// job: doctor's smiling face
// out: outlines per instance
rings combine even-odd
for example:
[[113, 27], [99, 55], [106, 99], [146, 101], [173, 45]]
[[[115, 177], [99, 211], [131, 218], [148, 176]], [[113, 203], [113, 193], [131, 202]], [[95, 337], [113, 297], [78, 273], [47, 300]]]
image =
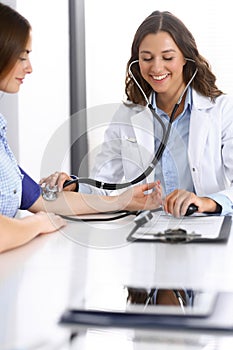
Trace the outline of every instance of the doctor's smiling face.
[[160, 31], [155, 34], [151, 33], [145, 36], [141, 42], [139, 48], [139, 64], [142, 77], [143, 77], [155, 92], [172, 95], [183, 89], [185, 85], [183, 77], [183, 68], [186, 62], [182, 53], [169, 33], [164, 31]]
[[19, 55], [14, 65], [5, 77], [1, 80], [0, 81], [0, 90], [7, 93], [14, 93], [18, 92], [22, 83], [26, 75], [31, 73], [32, 72], [32, 68], [31, 63], [29, 57], [29, 55], [31, 51], [31, 45], [32, 43], [31, 34], [30, 34], [25, 48]]

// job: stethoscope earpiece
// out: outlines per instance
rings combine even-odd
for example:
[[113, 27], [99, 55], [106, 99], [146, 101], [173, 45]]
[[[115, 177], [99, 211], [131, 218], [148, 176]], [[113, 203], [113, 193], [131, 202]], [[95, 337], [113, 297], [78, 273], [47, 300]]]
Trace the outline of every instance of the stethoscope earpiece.
[[197, 62], [195, 60], [190, 58], [184, 57], [185, 60], [188, 61], [195, 63]]

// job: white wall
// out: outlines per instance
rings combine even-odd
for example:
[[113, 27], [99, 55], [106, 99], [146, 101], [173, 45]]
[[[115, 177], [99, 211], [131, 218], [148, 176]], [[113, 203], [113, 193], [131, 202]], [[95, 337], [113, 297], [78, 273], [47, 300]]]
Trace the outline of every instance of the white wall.
[[161, 1], [149, 0], [119, 0], [115, 1], [103, 0], [85, 0], [86, 20], [86, 51], [87, 63], [86, 67], [87, 81], [87, 105], [90, 107], [101, 104], [115, 102], [119, 102], [122, 98], [124, 94], [124, 84], [126, 63], [130, 57], [130, 50], [134, 35], [141, 22], [152, 12], [156, 10], [167, 10], [172, 12], [182, 20], [190, 30], [195, 37], [200, 53], [208, 59], [217, 78], [217, 83], [220, 88], [228, 93], [233, 94], [232, 73], [232, 58], [233, 54], [232, 35], [232, 18], [231, 3], [227, 0], [218, 1], [214, 0], [199, 0], [186, 2], [183, 0], [165, 0]]
[[[33, 69], [33, 73], [27, 76], [21, 89], [17, 96], [3, 96], [0, 100], [0, 109], [2, 113], [1, 105], [4, 105], [4, 111], [8, 120], [9, 128], [8, 136], [9, 140], [21, 166], [37, 181], [43, 176], [48, 174], [56, 170], [64, 170], [69, 171], [69, 53], [68, 1], [64, 0], [40, 0], [34, 1], [30, 0], [2, 1], [9, 5], [16, 4], [16, 10], [28, 19], [32, 26], [32, 32], [33, 38], [31, 58]], [[55, 140], [54, 149], [56, 153], [51, 155], [50, 160], [44, 160], [44, 156], [48, 145], [53, 137], [54, 131], [65, 123], [59, 140]], [[64, 152], [68, 152], [66, 161], [63, 164], [63, 159], [57, 153], [61, 150], [61, 146]], [[12, 101], [18, 112], [12, 110], [11, 101]]]

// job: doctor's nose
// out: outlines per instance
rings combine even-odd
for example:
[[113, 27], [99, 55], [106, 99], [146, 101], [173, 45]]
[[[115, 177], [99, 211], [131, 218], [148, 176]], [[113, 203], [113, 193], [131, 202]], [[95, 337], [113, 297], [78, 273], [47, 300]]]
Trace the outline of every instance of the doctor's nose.
[[151, 65], [150, 69], [153, 73], [157, 74], [163, 71], [163, 69], [164, 65], [161, 59], [160, 58], [156, 58], [158, 59], [154, 59], [151, 63]]

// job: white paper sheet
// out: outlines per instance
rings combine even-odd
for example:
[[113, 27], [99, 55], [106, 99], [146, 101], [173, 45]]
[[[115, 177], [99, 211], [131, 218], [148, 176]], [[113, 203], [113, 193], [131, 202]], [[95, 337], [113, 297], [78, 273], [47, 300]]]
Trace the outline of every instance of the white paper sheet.
[[143, 239], [152, 239], [151, 235], [153, 236], [159, 233], [164, 233], [165, 230], [170, 229], [183, 229], [187, 231], [187, 234], [192, 234], [194, 233], [199, 235], [203, 238], [213, 239], [218, 237], [224, 220], [224, 216], [213, 216], [195, 215], [186, 217], [178, 218], [158, 212], [153, 214], [153, 219], [143, 226], [137, 229], [137, 230], [134, 234], [135, 238], [143, 236]]

